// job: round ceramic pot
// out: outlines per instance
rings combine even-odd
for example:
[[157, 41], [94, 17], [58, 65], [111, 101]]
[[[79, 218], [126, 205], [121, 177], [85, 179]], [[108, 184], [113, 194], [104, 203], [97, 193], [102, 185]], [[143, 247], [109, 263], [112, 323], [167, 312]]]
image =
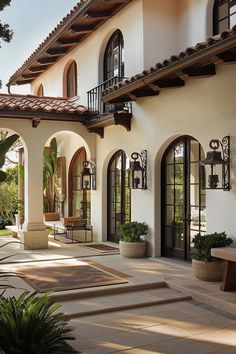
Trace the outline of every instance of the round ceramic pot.
[[197, 278], [204, 281], [214, 282], [218, 282], [222, 280], [223, 274], [224, 263], [223, 261], [217, 262], [206, 262], [193, 259], [192, 262], [192, 267], [193, 273], [196, 277]]
[[120, 249], [120, 253], [123, 257], [130, 258], [140, 258], [145, 256], [146, 252], [146, 242], [130, 242], [120, 241], [119, 244]]

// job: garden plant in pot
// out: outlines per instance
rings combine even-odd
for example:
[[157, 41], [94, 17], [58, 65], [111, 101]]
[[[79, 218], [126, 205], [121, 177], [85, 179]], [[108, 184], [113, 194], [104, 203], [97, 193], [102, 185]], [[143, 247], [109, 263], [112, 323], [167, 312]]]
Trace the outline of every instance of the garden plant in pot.
[[121, 239], [119, 244], [120, 246], [120, 254], [125, 257], [128, 258], [137, 258], [144, 257], [146, 252], [146, 245], [147, 243], [145, 239], [144, 239], [148, 232], [148, 225], [144, 222], [140, 222], [135, 221], [128, 223], [121, 226]]
[[223, 274], [223, 268], [224, 262], [218, 258], [211, 256], [211, 248], [224, 247], [229, 246], [233, 240], [227, 236], [225, 232], [217, 233], [203, 235], [197, 234], [193, 239], [194, 246], [196, 253], [192, 257], [192, 265], [193, 273], [198, 279], [206, 281], [221, 281]]

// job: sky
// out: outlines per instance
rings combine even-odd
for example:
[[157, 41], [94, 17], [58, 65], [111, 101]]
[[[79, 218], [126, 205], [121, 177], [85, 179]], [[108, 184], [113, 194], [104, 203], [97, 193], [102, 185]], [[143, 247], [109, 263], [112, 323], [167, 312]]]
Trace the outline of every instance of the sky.
[[[7, 89], [6, 84], [11, 75], [17, 70], [54, 28], [59, 23], [63, 17], [67, 15], [70, 11], [80, 0], [11, 0], [11, 5], [0, 12], [0, 17], [1, 21], [9, 24], [14, 33], [13, 39], [8, 43], [1, 41], [0, 56], [0, 78], [2, 81], [2, 89], [0, 89], [0, 93], [7, 93]], [[11, 93], [30, 93], [29, 85], [15, 86], [17, 85], [11, 87]]]

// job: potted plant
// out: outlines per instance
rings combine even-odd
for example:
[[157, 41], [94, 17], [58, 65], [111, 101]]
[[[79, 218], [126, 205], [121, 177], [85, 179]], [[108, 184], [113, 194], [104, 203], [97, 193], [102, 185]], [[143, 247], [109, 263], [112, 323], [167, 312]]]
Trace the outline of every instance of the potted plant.
[[223, 274], [223, 266], [224, 262], [221, 259], [211, 256], [211, 248], [224, 247], [228, 246], [232, 243], [232, 239], [226, 235], [225, 231], [220, 233], [215, 232], [215, 233], [203, 235], [197, 234], [193, 239], [194, 246], [196, 253], [192, 257], [192, 265], [193, 273], [198, 279], [206, 281], [221, 281]]
[[121, 226], [121, 239], [119, 244], [120, 246], [120, 254], [125, 257], [128, 258], [137, 258], [144, 257], [146, 252], [146, 241], [144, 238], [146, 234], [147, 236], [148, 230], [148, 225], [144, 222], [140, 222], [135, 221], [128, 223]]

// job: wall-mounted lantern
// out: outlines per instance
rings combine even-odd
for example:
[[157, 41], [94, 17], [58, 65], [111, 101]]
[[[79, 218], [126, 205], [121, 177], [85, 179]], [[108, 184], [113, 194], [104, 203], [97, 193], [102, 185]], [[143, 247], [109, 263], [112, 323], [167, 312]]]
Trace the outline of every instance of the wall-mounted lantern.
[[133, 161], [130, 161], [130, 166], [128, 170], [129, 172], [130, 188], [133, 189], [147, 189], [147, 150], [143, 150], [139, 153], [135, 152], [131, 154], [131, 157]]
[[83, 169], [81, 175], [81, 189], [84, 190], [95, 190], [96, 188], [96, 170], [95, 163], [87, 161], [84, 161], [83, 164]]
[[209, 145], [212, 150], [207, 153], [206, 159], [202, 160], [201, 164], [205, 166], [208, 184], [204, 189], [220, 189], [226, 191], [230, 190], [230, 136], [225, 136], [221, 141], [217, 139], [212, 139], [209, 144]]

